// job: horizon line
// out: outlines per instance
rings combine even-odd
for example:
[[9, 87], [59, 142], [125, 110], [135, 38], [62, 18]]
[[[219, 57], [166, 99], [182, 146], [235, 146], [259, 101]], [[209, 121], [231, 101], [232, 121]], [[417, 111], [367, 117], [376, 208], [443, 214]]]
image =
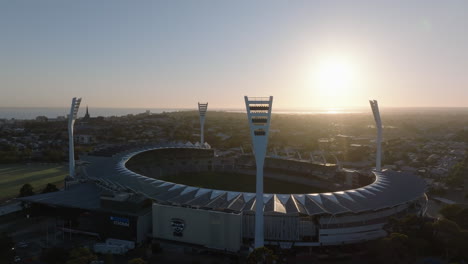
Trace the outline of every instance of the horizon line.
[[[197, 110], [197, 106], [191, 107], [136, 107], [132, 106], [128, 107], [101, 106], [94, 107], [87, 105], [90, 109], [149, 109], [160, 109], [183, 110]], [[294, 110], [321, 109], [338, 110], [345, 109], [368, 108], [368, 106], [354, 106], [332, 107], [319, 106], [313, 107], [276, 107], [276, 109], [289, 110]], [[468, 106], [378, 106], [381, 108], [448, 108], [452, 109], [459, 108], [468, 108]], [[0, 106], [0, 109], [10, 108], [23, 109], [46, 108], [54, 108], [59, 109], [64, 108], [68, 109], [70, 106]], [[211, 107], [211, 109], [222, 110], [226, 110], [241, 109], [245, 110], [245, 107]]]

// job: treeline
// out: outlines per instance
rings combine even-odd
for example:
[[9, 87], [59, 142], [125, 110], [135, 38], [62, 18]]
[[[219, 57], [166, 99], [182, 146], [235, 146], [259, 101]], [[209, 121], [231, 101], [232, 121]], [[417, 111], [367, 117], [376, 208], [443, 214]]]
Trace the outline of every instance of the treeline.
[[468, 157], [465, 157], [464, 161], [459, 162], [452, 167], [447, 178], [446, 179], [446, 183], [451, 186], [454, 187], [461, 186], [463, 185], [465, 180], [468, 176]]
[[33, 155], [31, 149], [27, 148], [20, 150], [15, 147], [10, 147], [8, 148], [0, 148], [0, 164], [8, 164], [24, 162], [36, 162], [53, 163], [57, 163], [67, 161], [67, 156], [65, 151], [60, 148], [56, 149], [52, 148], [46, 149], [38, 153]]
[[400, 220], [393, 219], [389, 225], [390, 236], [369, 244], [369, 256], [377, 263], [416, 263], [419, 259], [429, 257], [427, 256], [445, 259], [455, 263], [463, 261], [468, 261], [468, 252], [467, 248], [468, 242], [468, 210], [456, 205], [442, 208], [441, 213], [444, 217], [442, 219], [432, 220], [412, 215]]
[[456, 132], [455, 138], [456, 140], [461, 141], [467, 143], [468, 143], [468, 130], [462, 130], [457, 133]]
[[[28, 183], [26, 183], [20, 188], [18, 197], [24, 197], [31, 196], [36, 194], [32, 185]], [[59, 190], [55, 184], [49, 183], [48, 183], [41, 193], [45, 193], [54, 192]]]
[[4, 145], [0, 145], [0, 164], [18, 163], [19, 162], [29, 160], [31, 156], [31, 151], [30, 149], [18, 150], [16, 147], [12, 146]]

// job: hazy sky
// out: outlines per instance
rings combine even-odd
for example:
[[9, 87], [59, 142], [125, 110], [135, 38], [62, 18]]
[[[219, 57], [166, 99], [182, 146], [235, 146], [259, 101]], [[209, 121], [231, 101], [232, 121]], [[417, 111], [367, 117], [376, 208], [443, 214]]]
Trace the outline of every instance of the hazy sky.
[[147, 108], [182, 107], [195, 107], [198, 101], [208, 101], [211, 107], [243, 107], [243, 95], [258, 96], [274, 95], [274, 108], [367, 106], [370, 98], [379, 100], [381, 106], [468, 106], [468, 1], [270, 1], [169, 0], [165, 1], [63, 1], [44, 1], [0, 0], [0, 107], [22, 106], [67, 106], [73, 96], [83, 97], [83, 103], [95, 107], [143, 107]]

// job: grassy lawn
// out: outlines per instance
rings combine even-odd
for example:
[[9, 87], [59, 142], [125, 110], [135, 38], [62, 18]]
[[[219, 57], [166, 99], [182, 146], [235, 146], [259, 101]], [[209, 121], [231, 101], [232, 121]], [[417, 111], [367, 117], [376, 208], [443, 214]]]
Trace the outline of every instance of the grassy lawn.
[[[223, 190], [245, 192], [255, 192], [255, 177], [256, 176], [236, 173], [220, 172], [195, 172], [191, 173], [180, 173], [177, 175], [164, 176], [162, 180], [198, 187]], [[265, 177], [264, 180], [264, 193], [306, 193], [321, 192], [325, 190], [316, 187], [273, 179]]]
[[39, 164], [9, 164], [5, 165], [0, 165], [0, 202], [18, 196], [21, 186], [28, 182], [33, 186], [35, 193], [40, 193], [45, 186], [49, 183], [56, 184], [59, 188], [63, 186], [63, 181], [66, 175], [68, 174], [67, 167], [63, 165]]

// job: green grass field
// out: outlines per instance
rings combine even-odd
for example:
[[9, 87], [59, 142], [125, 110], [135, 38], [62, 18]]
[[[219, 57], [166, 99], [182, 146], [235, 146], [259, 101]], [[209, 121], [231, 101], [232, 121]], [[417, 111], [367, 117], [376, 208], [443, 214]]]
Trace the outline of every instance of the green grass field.
[[56, 184], [59, 188], [63, 186], [63, 182], [66, 175], [68, 174], [67, 167], [63, 165], [55, 165], [29, 164], [31, 165], [23, 164], [10, 164], [6, 165], [0, 165], [0, 202], [12, 198], [17, 197], [20, 189], [24, 184], [29, 183], [33, 186], [35, 192], [39, 194], [48, 183]]
[[[171, 175], [163, 177], [162, 179], [167, 181], [198, 187], [231, 191], [248, 192], [255, 192], [255, 186], [256, 180], [254, 175], [241, 174], [237, 173], [219, 172], [192, 172], [190, 173], [180, 173], [177, 175]], [[322, 192], [327, 191], [316, 187], [300, 184], [264, 177], [264, 193], [307, 193]]]

